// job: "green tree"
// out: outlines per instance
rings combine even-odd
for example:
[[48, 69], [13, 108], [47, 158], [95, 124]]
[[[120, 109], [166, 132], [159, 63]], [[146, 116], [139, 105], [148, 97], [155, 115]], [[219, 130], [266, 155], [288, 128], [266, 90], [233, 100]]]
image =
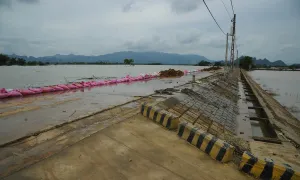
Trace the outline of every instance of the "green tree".
[[45, 65], [46, 64], [40, 61], [38, 61], [38, 65], [41, 66]]
[[222, 62], [215, 62], [213, 66], [223, 66]]
[[240, 63], [240, 67], [246, 70], [250, 70], [252, 68], [253, 64], [253, 58], [249, 56], [243, 56], [242, 58], [241, 56]]
[[39, 63], [36, 61], [29, 61], [28, 60], [27, 65], [31, 66], [35, 66]]
[[26, 62], [24, 59], [20, 58], [17, 59], [17, 64], [23, 66], [27, 63]]
[[290, 64], [289, 69], [294, 70], [296, 69], [296, 67], [293, 63], [293, 65], [291, 65]]
[[16, 65], [17, 63], [17, 59], [15, 58], [10, 58], [8, 66], [9, 65]]
[[134, 60], [132, 59], [124, 59], [124, 64], [133, 64], [134, 62]]
[[203, 60], [199, 62], [198, 65], [199, 66], [209, 66], [210, 64], [211, 63]]
[[7, 65], [8, 62], [9, 64], [10, 59], [7, 55], [1, 54], [0, 55], [0, 66]]

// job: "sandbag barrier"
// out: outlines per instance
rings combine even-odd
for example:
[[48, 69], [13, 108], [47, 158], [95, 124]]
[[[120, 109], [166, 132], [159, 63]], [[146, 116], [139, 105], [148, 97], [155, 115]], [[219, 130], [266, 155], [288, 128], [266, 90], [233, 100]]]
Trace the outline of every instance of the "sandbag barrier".
[[145, 103], [141, 105], [141, 111], [140, 111], [142, 115], [160, 124], [166, 128], [170, 130], [177, 129], [179, 121], [179, 117], [165, 110], [159, 108], [155, 106], [150, 105], [150, 104]]
[[231, 145], [220, 139], [219, 139], [212, 135], [196, 127], [190, 123], [185, 122], [181, 122], [178, 126], [178, 136], [187, 141], [199, 149], [203, 151], [216, 160], [225, 163], [231, 161], [233, 157], [233, 153], [235, 148]]
[[241, 171], [253, 176], [257, 178], [263, 179], [282, 180], [299, 180], [300, 178], [300, 172], [295, 172], [291, 166], [287, 164], [283, 164], [277, 163], [270, 159], [265, 159], [263, 160], [256, 157], [249, 152], [244, 152], [242, 156], [242, 159], [239, 167]]
[[[98, 86], [114, 85], [115, 84], [131, 82], [138, 81], [143, 81], [148, 80], [159, 77], [159, 73], [153, 72], [155, 73], [147, 74], [140, 74], [140, 75], [136, 77], [132, 77], [128, 75], [125, 77], [118, 79], [109, 80], [89, 81], [85, 81], [68, 84], [61, 84], [49, 86], [35, 88], [21, 89], [17, 89], [9, 90], [4, 88], [0, 88], [0, 99], [8, 98], [13, 97], [19, 97], [38, 94], [45, 93], [61, 91], [65, 91], [77, 89], [88, 88]], [[185, 70], [184, 73], [185, 75], [202, 71], [200, 69], [191, 71]]]

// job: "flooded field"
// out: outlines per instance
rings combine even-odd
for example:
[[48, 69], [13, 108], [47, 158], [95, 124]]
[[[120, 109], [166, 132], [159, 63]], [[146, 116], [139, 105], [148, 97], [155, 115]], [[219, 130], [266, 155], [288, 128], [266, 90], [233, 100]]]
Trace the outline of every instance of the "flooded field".
[[259, 82], [260, 86], [270, 94], [290, 112], [298, 119], [300, 120], [300, 72], [296, 71], [268, 71], [259, 70], [255, 71], [249, 72], [250, 75], [258, 84]]

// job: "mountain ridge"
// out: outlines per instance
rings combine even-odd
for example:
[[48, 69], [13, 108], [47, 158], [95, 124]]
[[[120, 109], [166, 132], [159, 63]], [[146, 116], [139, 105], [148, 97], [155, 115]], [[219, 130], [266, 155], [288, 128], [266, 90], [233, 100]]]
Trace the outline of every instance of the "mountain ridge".
[[211, 62], [215, 62], [201, 55], [189, 54], [178, 54], [174, 53], [154, 52], [141, 52], [125, 51], [121, 51], [107, 54], [94, 56], [76, 55], [73, 54], [65, 55], [58, 54], [51, 56], [36, 57], [30, 56], [19, 56], [15, 54], [9, 55], [10, 57], [21, 58], [25, 59], [27, 61], [37, 61], [53, 63], [81, 62], [85, 62], [89, 63], [96, 62], [101, 62], [122, 63], [125, 58], [134, 59], [134, 64], [149, 64], [153, 63], [170, 64], [196, 64], [202, 60]]
[[[65, 55], [58, 54], [51, 56], [33, 57], [35, 56], [20, 56], [15, 54], [9, 55], [10, 57], [21, 58], [27, 61], [37, 61], [53, 63], [83, 62], [89, 63], [102, 62], [119, 63], [123, 63], [124, 59], [134, 59], [134, 64], [149, 64], [156, 63], [169, 65], [174, 64], [182, 65], [186, 64], [189, 65], [193, 65], [198, 64], [201, 60], [207, 61], [212, 63], [215, 62], [224, 62], [224, 60], [211, 60], [202, 55], [190, 54], [184, 54], [170, 53], [151, 51], [145, 52], [123, 51], [116, 52], [100, 55], [91, 55], [93, 56], [71, 54]], [[288, 65], [281, 60], [277, 60], [273, 62], [265, 58], [263, 59], [257, 59], [253, 56], [253, 61], [255, 65], [278, 66], [286, 66]], [[239, 59], [243, 57], [242, 55]]]
[[[287, 66], [287, 64], [281, 60], [279, 60], [273, 61], [273, 62], [265, 58], [263, 59], [257, 59], [254, 57], [252, 57], [253, 63], [253, 64], [261, 66], [280, 66], [284, 67], [282, 66]], [[241, 59], [245, 56], [241, 56], [241, 57], [238, 58]]]

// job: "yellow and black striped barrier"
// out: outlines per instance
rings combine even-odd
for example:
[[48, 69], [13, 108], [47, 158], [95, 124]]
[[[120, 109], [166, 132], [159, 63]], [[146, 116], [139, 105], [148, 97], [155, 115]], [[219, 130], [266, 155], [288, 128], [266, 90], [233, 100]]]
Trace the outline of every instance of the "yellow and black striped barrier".
[[178, 127], [178, 136], [184, 139], [209, 155], [214, 159], [221, 162], [228, 162], [232, 160], [233, 156], [234, 148], [233, 146], [229, 144], [198, 128], [189, 123], [185, 122], [181, 122]]
[[259, 159], [253, 155], [249, 152], [244, 152], [242, 158], [240, 165], [240, 170], [246, 173], [254, 176], [257, 178], [263, 179], [282, 180], [299, 180], [300, 178], [300, 174], [299, 172], [295, 172], [291, 166], [287, 164], [275, 164], [273, 160], [269, 159], [269, 160], [265, 159], [263, 160]]
[[154, 106], [152, 106], [146, 103], [143, 103], [141, 107], [141, 114], [146, 117], [160, 124], [170, 130], [178, 128], [179, 118], [173, 114], [167, 111]]

